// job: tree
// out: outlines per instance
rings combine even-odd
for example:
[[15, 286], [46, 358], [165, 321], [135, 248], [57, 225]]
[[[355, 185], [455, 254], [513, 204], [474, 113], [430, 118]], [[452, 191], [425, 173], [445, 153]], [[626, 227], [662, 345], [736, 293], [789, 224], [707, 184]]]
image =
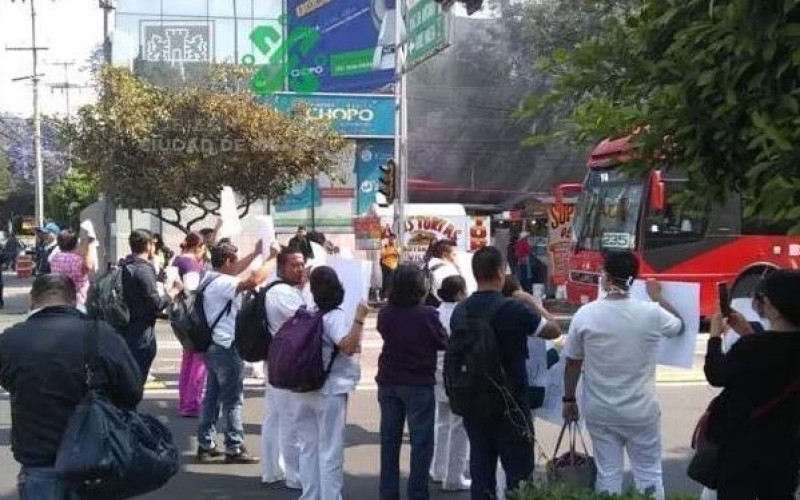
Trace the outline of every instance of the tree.
[[80, 223], [80, 212], [96, 200], [99, 192], [97, 180], [79, 167], [73, 167], [64, 177], [48, 187], [46, 194], [46, 212], [49, 218], [69, 227], [77, 228]]
[[[0, 149], [4, 150], [8, 158], [14, 189], [32, 192], [35, 181], [35, 169], [33, 131], [32, 121], [6, 114], [0, 114]], [[43, 117], [41, 128], [42, 136], [41, 147], [45, 184], [58, 180], [66, 173], [67, 165], [67, 154], [63, 141], [63, 136], [58, 120], [47, 117]]]
[[9, 164], [7, 156], [0, 150], [0, 202], [6, 202], [11, 194], [13, 190], [12, 180], [9, 168]]
[[747, 211], [779, 221], [793, 222], [793, 232], [800, 231], [800, 120], [800, 48], [800, 2], [793, 0], [762, 2], [755, 0], [728, 0], [723, 2], [704, 0], [644, 0], [641, 7], [621, 18], [609, 17], [601, 34], [584, 40], [573, 53], [557, 53], [546, 68], [554, 74], [554, 85], [546, 95], [530, 97], [524, 108], [528, 116], [536, 116], [560, 105], [569, 111], [553, 120], [553, 128], [535, 139], [570, 138], [584, 143], [606, 137], [633, 134], [640, 160], [629, 165], [634, 173], [648, 170], [647, 158], [666, 156], [674, 165], [686, 170], [692, 195], [721, 200], [731, 192], [740, 192], [748, 202]]
[[[279, 199], [298, 181], [319, 173], [331, 173], [347, 141], [331, 131], [327, 123], [306, 118], [302, 112], [287, 115], [255, 101], [250, 94], [242, 92], [221, 92], [197, 87], [177, 88], [159, 88], [135, 76], [126, 69], [106, 67], [100, 75], [100, 98], [97, 104], [83, 107], [70, 127], [74, 154], [86, 167], [87, 172], [96, 176], [111, 200], [120, 206], [145, 210], [165, 222], [186, 232], [210, 214], [219, 214], [221, 186], [231, 186], [238, 196], [240, 216], [246, 215], [254, 201], [264, 198]], [[184, 210], [187, 206], [195, 210], [190, 214]]]

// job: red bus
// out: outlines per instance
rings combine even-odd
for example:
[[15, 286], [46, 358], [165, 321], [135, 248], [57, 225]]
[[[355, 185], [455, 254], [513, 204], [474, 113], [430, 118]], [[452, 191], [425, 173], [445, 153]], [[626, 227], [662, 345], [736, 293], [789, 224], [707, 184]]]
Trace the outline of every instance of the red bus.
[[[568, 265], [567, 298], [573, 305], [580, 305], [596, 298], [603, 252], [624, 249], [633, 250], [640, 257], [642, 278], [656, 278], [663, 281], [698, 282], [701, 286], [701, 316], [708, 317], [715, 312], [717, 300], [716, 283], [723, 281], [728, 283], [733, 298], [749, 297], [760, 277], [771, 268], [800, 268], [800, 238], [786, 235], [788, 225], [771, 224], [764, 220], [743, 217], [743, 198], [733, 193], [723, 205], [695, 197], [688, 204], [680, 198], [687, 182], [685, 174], [667, 165], [655, 165], [649, 175], [637, 178], [628, 176], [621, 171], [620, 166], [633, 158], [629, 138], [605, 139], [591, 153], [588, 160], [588, 172], [583, 184], [573, 226], [574, 242]], [[561, 189], [576, 185], [561, 185]]]

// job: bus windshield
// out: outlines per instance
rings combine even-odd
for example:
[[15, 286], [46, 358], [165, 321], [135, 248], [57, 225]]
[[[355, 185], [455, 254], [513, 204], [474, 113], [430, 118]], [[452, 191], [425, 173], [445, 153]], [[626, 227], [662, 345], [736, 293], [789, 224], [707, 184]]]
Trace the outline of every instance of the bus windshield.
[[615, 170], [599, 171], [591, 170], [586, 179], [585, 188], [579, 205], [575, 228], [576, 250], [633, 250], [636, 246], [636, 236], [641, 205], [644, 192], [644, 183], [640, 181], [631, 181]]

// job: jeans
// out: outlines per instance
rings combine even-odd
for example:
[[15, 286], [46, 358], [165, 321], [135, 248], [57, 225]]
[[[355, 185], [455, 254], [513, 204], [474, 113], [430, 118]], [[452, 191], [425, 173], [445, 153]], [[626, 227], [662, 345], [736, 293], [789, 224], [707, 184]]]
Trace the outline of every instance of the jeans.
[[410, 472], [407, 487], [407, 498], [411, 500], [429, 500], [428, 475], [433, 456], [435, 408], [434, 386], [378, 386], [378, 399], [381, 413], [380, 430], [381, 449], [380, 500], [399, 500], [400, 467], [399, 461], [405, 421], [407, 416], [411, 445], [411, 457]]
[[244, 364], [235, 347], [227, 349], [213, 343], [205, 354], [207, 374], [207, 382], [205, 395], [203, 402], [201, 422], [198, 431], [198, 443], [200, 447], [209, 450], [215, 448], [216, 426], [221, 410], [225, 428], [225, 440], [226, 454], [237, 454], [242, 451], [244, 440], [244, 432], [242, 420], [243, 393], [244, 389]]
[[75, 492], [70, 490], [67, 486], [57, 474], [53, 468], [45, 468], [29, 467], [23, 466], [18, 476], [18, 491], [20, 500], [77, 500], [81, 497]]
[[388, 267], [381, 263], [382, 279], [382, 286], [381, 290], [382, 298], [387, 299], [391, 291], [393, 277], [394, 277], [395, 270]]
[[146, 383], [149, 372], [157, 351], [157, 347], [153, 323], [144, 323], [137, 321], [133, 321], [130, 325], [124, 337], [131, 353], [139, 368], [142, 378], [142, 386]]
[[464, 418], [463, 423], [470, 441], [470, 470], [472, 482], [471, 500], [483, 500], [495, 498], [496, 491], [497, 463], [499, 458], [506, 476], [507, 492], [516, 489], [520, 483], [530, 479], [534, 470], [534, 458], [532, 436], [525, 435], [534, 431], [528, 410], [522, 413], [527, 416], [527, 423], [513, 422], [507, 417], [487, 421], [479, 419]]

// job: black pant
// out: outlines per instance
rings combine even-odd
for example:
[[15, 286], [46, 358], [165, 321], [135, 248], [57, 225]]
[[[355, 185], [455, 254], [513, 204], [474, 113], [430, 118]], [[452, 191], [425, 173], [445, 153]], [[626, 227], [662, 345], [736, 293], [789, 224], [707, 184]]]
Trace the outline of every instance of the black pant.
[[798, 472], [800, 468], [800, 443], [787, 438], [788, 432], [782, 436], [777, 432], [767, 436], [753, 435], [743, 436], [733, 442], [722, 446], [720, 450], [719, 481], [716, 497], [720, 500], [748, 500], [756, 498], [774, 500], [794, 500], [798, 484]]
[[391, 290], [392, 282], [395, 271], [387, 266], [381, 263], [382, 277], [382, 287], [381, 292], [382, 298], [387, 299]]
[[506, 417], [496, 419], [489, 421], [464, 418], [463, 423], [470, 442], [470, 470], [472, 482], [471, 500], [485, 500], [494, 499], [496, 495], [496, 472], [498, 457], [504, 469], [507, 481], [507, 492], [515, 489], [523, 482], [531, 479], [535, 464], [533, 449], [533, 429], [529, 411], [524, 410], [528, 420], [523, 424], [521, 417], [513, 422]]
[[140, 370], [142, 378], [142, 386], [146, 382], [152, 363], [156, 355], [157, 349], [154, 327], [152, 323], [131, 322], [129, 326], [128, 330], [124, 336], [127, 344]]

